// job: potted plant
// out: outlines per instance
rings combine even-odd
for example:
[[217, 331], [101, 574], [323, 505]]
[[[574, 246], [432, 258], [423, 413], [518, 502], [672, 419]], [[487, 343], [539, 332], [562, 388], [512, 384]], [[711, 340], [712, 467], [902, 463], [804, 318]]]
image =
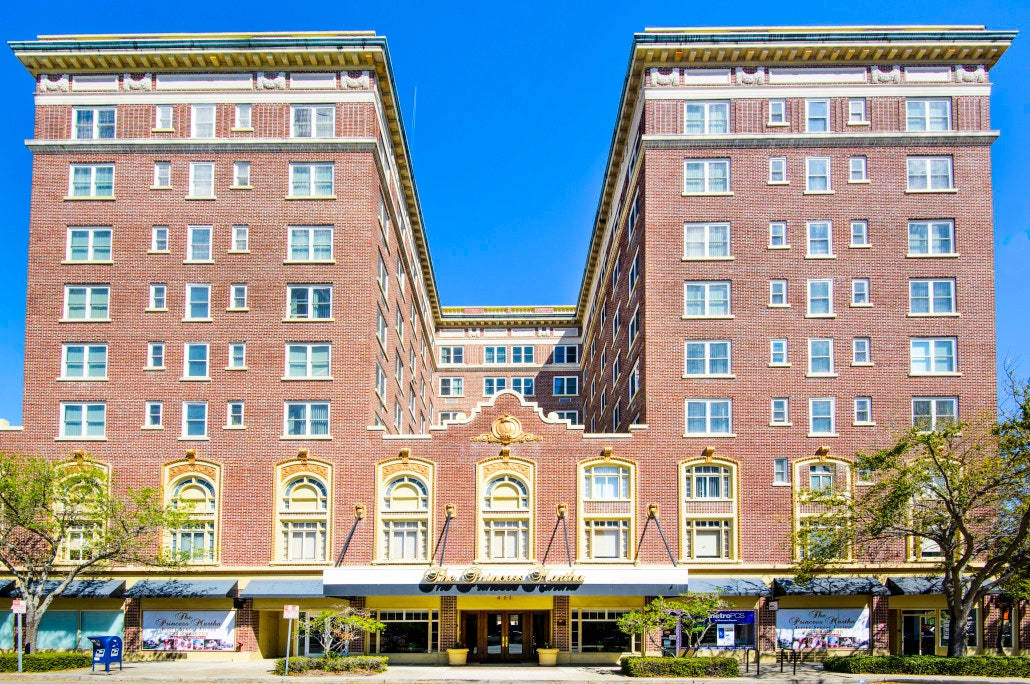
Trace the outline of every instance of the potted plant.
[[459, 641], [454, 644], [454, 646], [446, 649], [449, 665], [466, 665], [469, 649], [464, 646], [463, 642]]
[[550, 642], [545, 642], [542, 647], [537, 649], [539, 665], [544, 666], [555, 666], [557, 663], [557, 657], [559, 652], [559, 648], [551, 648]]

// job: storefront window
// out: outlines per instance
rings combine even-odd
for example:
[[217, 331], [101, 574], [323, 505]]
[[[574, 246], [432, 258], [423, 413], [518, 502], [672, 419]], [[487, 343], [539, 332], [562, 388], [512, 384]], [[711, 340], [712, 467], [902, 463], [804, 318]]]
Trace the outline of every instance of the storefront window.
[[[717, 623], [711, 625], [702, 637], [700, 644], [702, 648], [732, 648], [755, 647], [755, 635], [754, 624], [729, 624]], [[724, 628], [721, 636], [723, 642], [720, 643], [720, 627]]]
[[572, 647], [574, 651], [583, 653], [612, 652], [617, 653], [635, 651], [634, 639], [619, 629], [616, 623], [617, 618], [630, 611], [624, 610], [575, 610], [573, 614], [573, 618], [571, 634], [572, 638]]
[[385, 624], [385, 630], [378, 635], [378, 653], [427, 653], [439, 650], [438, 638], [439, 614], [437, 610], [428, 611], [383, 610], [378, 612], [378, 619]]
[[1001, 614], [1000, 618], [998, 638], [998, 648], [1005, 649], [1011, 649], [1013, 646], [1013, 608], [1012, 604], [1001, 604], [1000, 609]]
[[[978, 647], [978, 633], [977, 626], [979, 622], [979, 609], [975, 608], [970, 613], [967, 619], [966, 626], [966, 643], [967, 647], [974, 648]], [[941, 610], [938, 633], [940, 647], [947, 648], [950, 637], [950, 619], [946, 610]]]

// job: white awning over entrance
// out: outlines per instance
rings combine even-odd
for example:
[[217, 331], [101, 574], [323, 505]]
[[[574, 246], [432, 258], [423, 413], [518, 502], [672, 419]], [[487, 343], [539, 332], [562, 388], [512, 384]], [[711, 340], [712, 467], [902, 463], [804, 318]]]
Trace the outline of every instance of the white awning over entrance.
[[394, 566], [346, 566], [324, 570], [323, 587], [325, 596], [458, 595], [531, 594], [599, 596], [607, 595], [674, 596], [688, 592], [688, 571], [685, 567], [661, 566], [580, 566], [471, 565], [467, 566], [398, 567]]

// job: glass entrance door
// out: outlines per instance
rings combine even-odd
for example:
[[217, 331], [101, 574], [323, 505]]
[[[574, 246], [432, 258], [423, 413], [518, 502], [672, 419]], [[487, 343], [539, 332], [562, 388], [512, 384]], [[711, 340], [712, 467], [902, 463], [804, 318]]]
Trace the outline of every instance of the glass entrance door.
[[482, 646], [482, 656], [484, 661], [518, 661], [532, 656], [532, 642], [526, 612], [489, 612], [484, 614], [480, 631], [482, 638], [478, 640]]
[[907, 655], [935, 655], [935, 644], [936, 622], [934, 612], [905, 612], [902, 617], [902, 654]]

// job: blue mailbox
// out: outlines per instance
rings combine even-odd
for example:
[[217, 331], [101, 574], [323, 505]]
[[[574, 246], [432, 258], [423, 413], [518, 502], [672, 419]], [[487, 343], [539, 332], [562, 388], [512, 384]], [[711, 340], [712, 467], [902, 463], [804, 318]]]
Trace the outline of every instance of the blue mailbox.
[[118, 662], [120, 671], [122, 668], [122, 638], [118, 636], [87, 636], [93, 645], [92, 669], [95, 670], [96, 664], [105, 664], [105, 671], [110, 672], [112, 662]]

